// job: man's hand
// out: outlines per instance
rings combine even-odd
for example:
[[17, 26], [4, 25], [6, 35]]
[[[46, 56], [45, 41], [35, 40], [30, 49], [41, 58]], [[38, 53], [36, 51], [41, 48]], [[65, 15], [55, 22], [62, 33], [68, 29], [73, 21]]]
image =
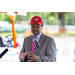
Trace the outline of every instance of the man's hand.
[[29, 53], [28, 56], [29, 59], [31, 59], [27, 61], [29, 62], [34, 61], [32, 62], [37, 62], [38, 57], [33, 53]]
[[21, 52], [20, 57], [22, 60], [23, 62], [25, 57], [28, 53], [29, 53], [31, 52], [27, 52], [25, 53]]

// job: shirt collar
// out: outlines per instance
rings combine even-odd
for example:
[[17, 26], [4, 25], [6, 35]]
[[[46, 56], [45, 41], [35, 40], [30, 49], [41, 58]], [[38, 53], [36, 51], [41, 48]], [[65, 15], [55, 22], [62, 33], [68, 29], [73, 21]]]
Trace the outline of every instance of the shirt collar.
[[[41, 33], [37, 35], [37, 39], [39, 42], [40, 37], [43, 32], [41, 30]], [[36, 35], [33, 35], [33, 39], [34, 37]]]

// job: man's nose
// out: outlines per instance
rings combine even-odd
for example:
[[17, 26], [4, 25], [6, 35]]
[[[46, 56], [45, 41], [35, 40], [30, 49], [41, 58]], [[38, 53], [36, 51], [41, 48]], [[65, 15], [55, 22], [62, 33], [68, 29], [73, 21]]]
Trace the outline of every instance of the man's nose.
[[35, 29], [37, 29], [36, 25], [34, 28]]

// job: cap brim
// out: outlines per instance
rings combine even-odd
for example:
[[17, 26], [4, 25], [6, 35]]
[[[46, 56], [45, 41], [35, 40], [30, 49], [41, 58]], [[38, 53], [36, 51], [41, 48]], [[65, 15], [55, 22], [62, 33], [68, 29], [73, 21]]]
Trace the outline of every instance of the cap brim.
[[42, 24], [38, 22], [35, 22], [31, 23], [31, 25], [36, 23], [40, 25], [42, 25]]

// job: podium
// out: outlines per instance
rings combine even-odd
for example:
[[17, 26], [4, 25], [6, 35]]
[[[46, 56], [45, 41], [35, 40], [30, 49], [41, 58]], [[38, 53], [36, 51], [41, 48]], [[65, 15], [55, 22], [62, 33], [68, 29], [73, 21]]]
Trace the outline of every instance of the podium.
[[[19, 56], [20, 50], [16, 48], [8, 48], [8, 52], [0, 59], [0, 62], [19, 62]], [[0, 47], [0, 54], [7, 48], [4, 47]]]

